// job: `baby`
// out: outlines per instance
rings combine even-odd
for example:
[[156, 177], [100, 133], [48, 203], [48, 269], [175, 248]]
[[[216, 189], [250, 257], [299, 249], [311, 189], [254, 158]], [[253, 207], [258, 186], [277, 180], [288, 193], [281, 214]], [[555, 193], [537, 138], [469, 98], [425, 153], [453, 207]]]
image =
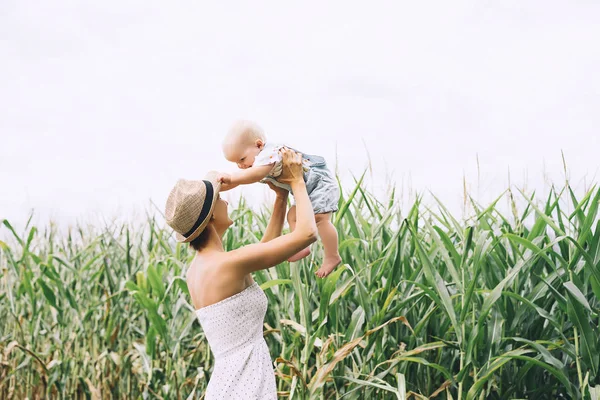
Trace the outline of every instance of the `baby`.
[[[223, 143], [223, 151], [226, 159], [237, 164], [242, 171], [235, 172], [231, 174], [223, 174], [221, 179], [223, 184], [221, 191], [231, 189], [239, 185], [259, 182], [266, 183], [270, 182], [274, 185], [292, 192], [290, 187], [277, 181], [282, 169], [282, 160], [279, 150], [285, 145], [268, 142], [265, 135], [260, 127], [251, 121], [237, 121], [228, 133]], [[329, 170], [323, 157], [302, 153], [304, 168], [304, 179], [306, 183], [306, 188], [314, 210], [318, 232], [324, 248], [324, 260], [316, 275], [322, 278], [330, 274], [342, 261], [338, 249], [338, 234], [331, 220], [332, 213], [337, 211], [340, 194], [338, 185], [334, 176]], [[287, 219], [291, 230], [296, 228], [295, 204], [290, 209], [287, 215]], [[305, 248], [290, 258], [290, 262], [297, 261], [309, 255], [311, 248]]]

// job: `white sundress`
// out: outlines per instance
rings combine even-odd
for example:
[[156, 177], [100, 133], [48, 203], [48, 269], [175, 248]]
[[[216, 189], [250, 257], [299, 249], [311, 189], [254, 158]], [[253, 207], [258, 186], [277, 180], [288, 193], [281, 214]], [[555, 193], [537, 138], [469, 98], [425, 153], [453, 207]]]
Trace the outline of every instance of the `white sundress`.
[[276, 400], [277, 396], [274, 369], [267, 345], [263, 336], [263, 324], [268, 302], [265, 294], [258, 284], [255, 282], [241, 292], [214, 304], [196, 310], [196, 314], [205, 334], [215, 358], [215, 366], [209, 381], [205, 396], [205, 400], [224, 399], [261, 399]]

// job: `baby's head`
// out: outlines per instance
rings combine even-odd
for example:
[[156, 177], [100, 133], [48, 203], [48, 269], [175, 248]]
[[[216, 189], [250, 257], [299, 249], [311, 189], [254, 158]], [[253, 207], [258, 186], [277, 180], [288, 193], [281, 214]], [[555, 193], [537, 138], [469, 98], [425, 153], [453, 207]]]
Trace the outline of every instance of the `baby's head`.
[[244, 169], [252, 167], [256, 156], [263, 148], [266, 142], [266, 138], [261, 128], [256, 124], [250, 121], [241, 120], [235, 123], [229, 131], [224, 140], [222, 145], [225, 158], [229, 161], [237, 164], [238, 168]]

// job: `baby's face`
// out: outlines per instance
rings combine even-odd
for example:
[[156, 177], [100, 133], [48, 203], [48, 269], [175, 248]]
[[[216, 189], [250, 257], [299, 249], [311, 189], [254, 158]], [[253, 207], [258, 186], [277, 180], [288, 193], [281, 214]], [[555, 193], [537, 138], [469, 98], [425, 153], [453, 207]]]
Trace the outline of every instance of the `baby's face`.
[[260, 152], [263, 146], [262, 142], [254, 144], [242, 143], [237, 143], [230, 145], [225, 150], [225, 156], [228, 161], [233, 162], [237, 164], [238, 168], [242, 169], [246, 169], [252, 167], [256, 157]]

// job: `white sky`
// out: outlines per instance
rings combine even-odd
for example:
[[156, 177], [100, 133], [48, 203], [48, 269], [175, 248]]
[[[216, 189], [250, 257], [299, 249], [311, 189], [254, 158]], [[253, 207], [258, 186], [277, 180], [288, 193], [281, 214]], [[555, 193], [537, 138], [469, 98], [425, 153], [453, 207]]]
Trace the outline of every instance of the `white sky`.
[[[573, 183], [580, 190], [597, 181], [600, 116], [600, 3], [591, 1], [318, 2], [234, 2], [76, 1], [28, 2], [4, 0], [0, 4], [0, 216], [17, 223], [24, 221], [32, 208], [40, 220], [73, 221], [95, 215], [143, 214], [151, 199], [162, 208], [171, 187], [178, 177], [201, 178], [209, 169], [232, 170], [221, 154], [220, 144], [224, 132], [237, 117], [253, 119], [264, 127], [269, 138], [327, 158], [334, 168], [337, 147], [338, 168], [344, 182], [351, 182], [351, 173], [360, 174], [371, 156], [373, 172], [370, 182], [378, 192], [392, 180], [407, 193], [430, 190], [460, 214], [464, 174], [470, 190], [486, 203], [507, 188], [509, 168], [512, 183], [532, 189], [564, 180], [561, 154], [564, 150]], [[266, 186], [256, 185], [244, 192], [259, 204], [269, 192]]]

